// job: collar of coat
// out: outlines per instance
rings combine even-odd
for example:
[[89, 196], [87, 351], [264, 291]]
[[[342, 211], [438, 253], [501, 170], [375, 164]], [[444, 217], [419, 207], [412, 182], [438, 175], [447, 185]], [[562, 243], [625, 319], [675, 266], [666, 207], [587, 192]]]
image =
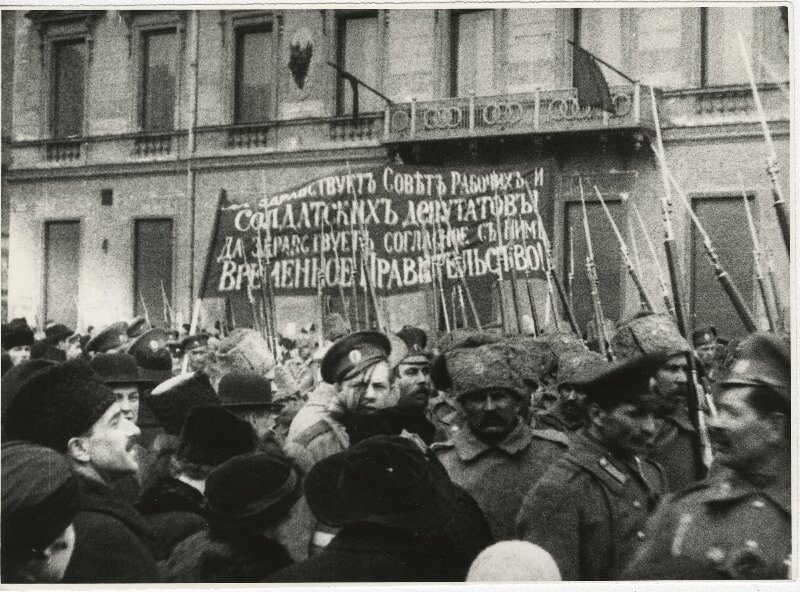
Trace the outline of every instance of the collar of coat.
[[[596, 476], [609, 490], [618, 495], [622, 493], [628, 480], [633, 479], [634, 469], [620, 459], [615, 457], [602, 442], [588, 435], [587, 431], [583, 430], [575, 434], [570, 447], [566, 455], [566, 459], [579, 466]], [[635, 457], [637, 463], [646, 462], [637, 457]]]
[[460, 460], [468, 462], [476, 458], [488, 450], [497, 449], [509, 456], [514, 456], [529, 446], [533, 438], [532, 430], [520, 419], [515, 428], [500, 442], [493, 444], [486, 443], [477, 438], [468, 427], [461, 428], [452, 439], [454, 448]]
[[771, 483], [765, 487], [760, 488], [745, 480], [734, 470], [724, 467], [706, 481], [707, 485], [705, 504], [722, 504], [761, 494], [767, 497], [779, 507], [787, 515], [791, 515], [791, 494], [790, 489], [776, 482]]

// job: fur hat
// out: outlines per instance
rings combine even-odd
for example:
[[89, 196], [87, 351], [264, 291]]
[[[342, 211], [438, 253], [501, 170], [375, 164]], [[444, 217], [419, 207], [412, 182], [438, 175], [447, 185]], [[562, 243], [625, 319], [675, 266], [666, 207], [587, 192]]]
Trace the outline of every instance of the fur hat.
[[[450, 392], [457, 399], [468, 393], [496, 388], [506, 389], [519, 397], [524, 397], [530, 392], [530, 388], [517, 370], [518, 361], [514, 357], [519, 353], [504, 343], [492, 343], [473, 348], [458, 348], [447, 352], [444, 356]], [[438, 383], [436, 388], [442, 388]]]
[[409, 351], [410, 352], [424, 352], [428, 341], [427, 334], [421, 328], [405, 325], [401, 330], [397, 332], [397, 336], [405, 343]]
[[45, 340], [50, 344], [56, 344], [63, 340], [73, 336], [76, 332], [61, 324], [54, 324], [49, 326], [45, 330]]
[[552, 332], [541, 335], [536, 339], [547, 344], [558, 357], [567, 352], [583, 352], [588, 350], [581, 338], [571, 332], [563, 331], [559, 332]]
[[64, 456], [47, 447], [20, 441], [11, 441], [2, 443], [2, 518], [3, 555], [23, 550], [44, 551], [73, 521], [79, 509], [79, 493], [78, 482]]
[[8, 350], [14, 347], [23, 346], [33, 346], [34, 342], [34, 333], [25, 320], [21, 318], [16, 318], [10, 322], [2, 325], [0, 332], [2, 343], [2, 348]]
[[205, 495], [207, 512], [210, 525], [213, 530], [227, 530], [254, 529], [279, 523], [303, 493], [302, 471], [286, 456], [277, 452], [260, 452], [235, 456], [213, 470], [206, 481]]
[[2, 378], [0, 392], [2, 399], [2, 414], [4, 414], [7, 408], [27, 381], [55, 365], [54, 361], [42, 359], [32, 359], [11, 368]]
[[620, 325], [617, 333], [611, 341], [612, 350], [618, 360], [626, 359], [638, 356], [642, 354], [659, 353], [665, 353], [671, 355], [682, 353], [688, 353], [690, 349], [688, 341], [681, 335], [671, 316], [660, 314], [647, 314], [635, 318]]
[[534, 390], [543, 382], [548, 381], [555, 375], [557, 367], [557, 357], [549, 345], [534, 337], [523, 335], [510, 335], [503, 342], [509, 350], [509, 356], [516, 361], [514, 367], [530, 391]]
[[60, 452], [66, 452], [68, 440], [88, 431], [116, 400], [116, 396], [104, 383], [101, 377], [84, 362], [73, 360], [50, 367], [32, 377], [23, 384], [3, 414], [2, 427], [6, 437], [24, 439], [53, 448]]
[[609, 363], [601, 354], [591, 351], [582, 351], [580, 352], [568, 352], [559, 357], [558, 362], [557, 380], [556, 382], [557, 386], [572, 384], [600, 371]]
[[503, 334], [501, 330], [497, 329], [487, 329], [482, 331], [478, 331], [474, 329], [456, 329], [450, 332], [440, 335], [438, 343], [439, 350], [442, 354], [452, 349], [461, 348], [472, 348], [491, 343], [495, 343], [502, 340]]
[[160, 384], [145, 397], [145, 402], [164, 429], [168, 434], [179, 435], [186, 417], [190, 409], [197, 406], [220, 406], [219, 398], [211, 385], [207, 374], [197, 373], [181, 374]]
[[791, 401], [791, 350], [788, 336], [782, 336], [771, 333], [758, 332], [750, 335], [737, 348], [732, 366], [722, 381], [722, 386], [746, 385], [763, 387], [774, 391], [784, 399], [788, 406]]
[[209, 366], [212, 383], [216, 385], [224, 375], [235, 371], [254, 372], [266, 377], [275, 366], [275, 359], [269, 348], [267, 341], [256, 331], [248, 328], [237, 328], [222, 340], [212, 356], [212, 360]]
[[351, 327], [348, 321], [343, 316], [338, 313], [331, 313], [326, 315], [323, 321], [323, 336], [326, 341], [332, 342], [337, 340], [351, 332]]
[[43, 340], [36, 340], [30, 351], [30, 359], [43, 359], [54, 362], [61, 362], [66, 361], [66, 354], [63, 350], [56, 348], [45, 339]]
[[254, 452], [256, 444], [256, 435], [254, 429], [247, 421], [240, 419], [230, 411], [218, 406], [199, 406], [189, 409], [180, 436], [180, 441], [175, 457], [179, 460], [202, 465], [215, 466], [237, 455]]

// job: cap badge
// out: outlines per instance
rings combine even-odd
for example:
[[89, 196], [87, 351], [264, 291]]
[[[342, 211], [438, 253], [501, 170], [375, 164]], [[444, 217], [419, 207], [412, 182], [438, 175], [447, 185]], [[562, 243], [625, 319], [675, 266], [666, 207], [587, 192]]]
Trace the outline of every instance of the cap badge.
[[486, 370], [482, 362], [479, 362], [475, 363], [474, 368], [475, 373], [479, 374], [480, 375], [484, 374]]
[[740, 360], [735, 363], [731, 369], [731, 374], [734, 375], [734, 374], [738, 375], [747, 374], [750, 370], [751, 364], [749, 360]]
[[356, 364], [357, 364], [362, 360], [362, 356], [361, 351], [357, 350], [353, 350], [349, 353], [348, 357], [351, 363], [355, 365]]
[[149, 343], [149, 348], [154, 352], [158, 350], [159, 348], [159, 342], [156, 340], [151, 340]]

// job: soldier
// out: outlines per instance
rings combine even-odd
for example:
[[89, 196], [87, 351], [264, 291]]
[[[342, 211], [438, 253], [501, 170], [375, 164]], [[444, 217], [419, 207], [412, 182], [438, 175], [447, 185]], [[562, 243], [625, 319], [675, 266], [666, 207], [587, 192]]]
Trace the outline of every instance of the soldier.
[[517, 537], [541, 546], [553, 556], [564, 580], [614, 580], [629, 558], [636, 540], [640, 538], [647, 514], [654, 508], [665, 486], [663, 473], [657, 464], [641, 456], [646, 450], [655, 434], [656, 398], [650, 393], [649, 382], [652, 374], [664, 361], [664, 355], [650, 355], [612, 364], [599, 373], [576, 383], [587, 393], [587, 411], [590, 421], [589, 426], [574, 436], [569, 451], [554, 464], [527, 494], [517, 517]]
[[190, 371], [196, 372], [200, 371], [205, 372], [208, 361], [208, 347], [209, 335], [201, 332], [200, 334], [188, 335], [181, 340], [181, 348], [185, 356], [188, 356], [188, 367]]
[[574, 383], [586, 374], [594, 374], [607, 364], [602, 355], [591, 351], [582, 352], [568, 352], [559, 357], [556, 385], [556, 390], [552, 402], [547, 410], [538, 414], [536, 419], [538, 423], [545, 427], [555, 429], [567, 433], [571, 433], [586, 426], [587, 420], [585, 409], [585, 393]]
[[715, 454], [715, 469], [706, 480], [666, 498], [648, 522], [644, 541], [624, 575], [631, 579], [785, 579], [790, 577], [792, 543], [791, 506], [791, 439], [790, 426], [791, 392], [790, 348], [788, 340], [772, 334], [755, 333], [742, 343], [729, 375], [722, 381], [717, 416], [708, 421]]
[[494, 343], [471, 348], [454, 348], [435, 362], [434, 378], [437, 388], [450, 391], [463, 411], [465, 425], [448, 441], [432, 446], [454, 483], [462, 487], [474, 498], [485, 514], [496, 540], [514, 539], [514, 520], [526, 492], [544, 473], [552, 462], [563, 454], [568, 442], [564, 435], [553, 430], [534, 430], [521, 419], [529, 389], [513, 366], [515, 357], [509, 355], [512, 350], [504, 343]]
[[53, 324], [45, 328], [45, 341], [47, 344], [47, 353], [43, 357], [57, 361], [64, 361], [68, 359], [79, 359], [82, 355], [82, 351], [80, 347], [80, 335], [62, 324]]
[[700, 470], [698, 457], [695, 453], [696, 439], [696, 430], [689, 416], [688, 401], [690, 375], [687, 356], [691, 351], [688, 342], [680, 334], [672, 318], [666, 315], [646, 314], [637, 317], [621, 326], [611, 344], [618, 359], [624, 360], [644, 354], [659, 353], [667, 356], [662, 366], [653, 371], [653, 389], [659, 400], [656, 437], [647, 456], [660, 464], [666, 474], [669, 491], [675, 491], [694, 483]]
[[110, 325], [93, 335], [84, 348], [85, 352], [91, 357], [100, 353], [115, 353], [119, 351], [125, 351], [129, 340], [126, 333], [128, 326], [126, 322], [119, 322]]

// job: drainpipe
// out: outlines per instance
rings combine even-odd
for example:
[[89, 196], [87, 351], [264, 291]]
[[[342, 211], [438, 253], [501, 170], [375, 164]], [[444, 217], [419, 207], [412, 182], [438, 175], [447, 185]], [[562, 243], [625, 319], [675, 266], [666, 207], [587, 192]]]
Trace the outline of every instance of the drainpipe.
[[195, 239], [196, 231], [195, 227], [196, 213], [195, 174], [193, 167], [193, 160], [196, 148], [195, 130], [197, 123], [198, 97], [198, 70], [199, 48], [198, 11], [192, 10], [190, 18], [190, 57], [189, 66], [191, 77], [189, 102], [190, 112], [186, 160], [187, 166], [187, 196], [189, 200], [190, 249], [189, 292], [190, 298], [189, 307], [190, 311], [195, 297]]

